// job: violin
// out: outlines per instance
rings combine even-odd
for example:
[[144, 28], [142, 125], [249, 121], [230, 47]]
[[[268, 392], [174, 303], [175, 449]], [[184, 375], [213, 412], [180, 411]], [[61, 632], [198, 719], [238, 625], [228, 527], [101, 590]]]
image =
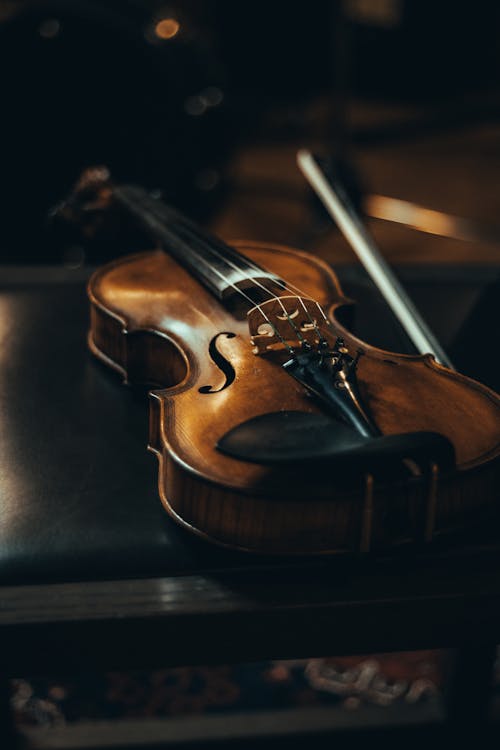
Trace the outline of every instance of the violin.
[[138, 186], [112, 184], [104, 170], [88, 170], [64, 210], [75, 215], [117, 209], [140, 224], [157, 245], [153, 250], [120, 257], [95, 271], [88, 284], [90, 307], [89, 347], [93, 354], [128, 383], [148, 384], [150, 409], [149, 447], [159, 459], [158, 495], [167, 513], [184, 528], [218, 545], [266, 554], [317, 554], [375, 550], [411, 542], [430, 541], [441, 534], [462, 528], [481, 513], [496, 510], [500, 473], [500, 397], [490, 389], [437, 363], [431, 355], [407, 355], [381, 350], [359, 339], [342, 323], [342, 312], [349, 304], [332, 269], [321, 260], [297, 249], [253, 241], [225, 244]]

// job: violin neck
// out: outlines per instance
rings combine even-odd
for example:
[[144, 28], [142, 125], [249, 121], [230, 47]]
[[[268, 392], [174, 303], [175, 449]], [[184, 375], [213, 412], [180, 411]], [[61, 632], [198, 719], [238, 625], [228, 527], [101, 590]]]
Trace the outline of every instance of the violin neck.
[[196, 225], [173, 208], [154, 198], [145, 190], [136, 186], [124, 185], [113, 188], [113, 193], [116, 201], [129, 212], [155, 240], [159, 241], [164, 249], [187, 269], [215, 295], [221, 300], [240, 290], [253, 285], [258, 281], [280, 281], [275, 276], [248, 259], [233, 248]]

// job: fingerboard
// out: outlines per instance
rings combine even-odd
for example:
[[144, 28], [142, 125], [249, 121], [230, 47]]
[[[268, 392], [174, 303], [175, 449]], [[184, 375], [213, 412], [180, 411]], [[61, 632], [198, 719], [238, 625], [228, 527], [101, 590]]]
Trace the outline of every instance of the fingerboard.
[[143, 227], [153, 238], [161, 243], [166, 252], [182, 264], [215, 295], [221, 300], [233, 293], [262, 281], [280, 282], [277, 277], [248, 259], [234, 248], [197, 226], [175, 209], [150, 195], [145, 189], [131, 185], [114, 187], [113, 193], [116, 199]]

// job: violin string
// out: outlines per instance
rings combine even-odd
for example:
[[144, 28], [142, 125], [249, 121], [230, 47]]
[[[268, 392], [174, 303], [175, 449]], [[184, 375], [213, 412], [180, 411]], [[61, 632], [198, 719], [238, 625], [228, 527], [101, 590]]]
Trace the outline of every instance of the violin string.
[[[259, 287], [270, 295], [270, 299], [274, 299], [278, 302], [301, 344], [306, 344], [305, 340], [302, 334], [290, 316], [281, 298], [257, 279], [255, 279], [247, 275], [243, 278], [255, 287]], [[202, 237], [196, 236], [197, 242], [205, 246], [214, 255], [240, 273], [245, 273], [245, 269], [239, 266], [232, 260], [224, 255]], [[291, 292], [294, 297], [299, 301], [305, 312], [310, 322], [313, 326], [321, 342], [326, 340], [308, 310], [302, 298], [292, 291], [292, 289], [280, 280], [276, 278], [274, 282], [285, 290]], [[260, 271], [264, 270], [245, 256], [244, 260], [253, 270]], [[328, 325], [331, 325], [317, 300], [310, 299], [318, 308], [322, 316]], [[190, 226], [183, 222], [183, 226], [184, 230], [190, 232]], [[233, 283], [232, 287], [238, 289]], [[296, 288], [300, 295], [302, 292]]]
[[229, 286], [251, 303], [252, 307], [256, 307], [269, 325], [270, 325], [277, 337], [293, 357], [295, 353], [293, 349], [280, 333], [274, 324], [263, 310], [260, 305], [256, 302], [235, 284], [226, 276], [216, 268], [209, 263], [210, 262], [201, 256], [198, 256], [200, 260], [215, 273]]
[[[192, 225], [188, 219], [168, 206], [163, 206], [165, 213], [170, 214], [170, 219], [173, 225], [177, 224], [177, 228], [180, 228], [192, 235], [199, 244], [203, 244], [208, 251], [231, 266], [236, 270], [245, 273], [245, 268], [237, 265], [227, 254], [222, 254], [216, 247], [217, 238], [214, 238], [214, 242], [209, 243], [205, 237], [198, 233], [196, 226]], [[248, 266], [257, 271], [265, 270], [260, 267], [250, 259], [245, 256], [239, 256], [236, 253], [236, 258], [240, 257]], [[292, 289], [285, 284], [280, 280], [276, 278], [275, 282], [284, 289], [292, 292]], [[275, 298], [274, 292], [266, 287], [261, 287]], [[258, 283], [250, 277], [245, 277], [249, 280]], [[229, 246], [224, 250], [235, 250]], [[299, 294], [305, 294], [299, 290]], [[313, 300], [317, 306], [319, 303]], [[304, 307], [307, 314], [307, 309]]]
[[[304, 296], [311, 300], [316, 306], [326, 324], [331, 328], [332, 325], [322, 308], [319, 302], [297, 287], [289, 282], [284, 282], [275, 277], [274, 283], [297, 298], [314, 328], [321, 342], [326, 341], [316, 322], [312, 317], [302, 298]], [[239, 267], [236, 263], [218, 251], [214, 246], [209, 244], [203, 237], [196, 236], [197, 241], [208, 247], [209, 251], [225, 262], [229, 264], [236, 270], [240, 272], [244, 272], [244, 268]], [[272, 291], [257, 280], [247, 276], [246, 279], [263, 289], [275, 299], [280, 300], [279, 295], [275, 295]], [[175, 216], [175, 219], [183, 225], [184, 229], [190, 231], [191, 228], [187, 220], [180, 214]], [[298, 335], [299, 340], [304, 340], [297, 328], [292, 321], [283, 305], [280, 301], [280, 304], [289, 322], [295, 330]], [[265, 270], [260, 267], [253, 261], [245, 256], [244, 260], [252, 270], [258, 271]]]
[[[220, 243], [224, 250], [224, 255], [216, 249], [217, 238], [213, 238], [210, 243], [188, 219], [169, 206], [162, 204], [163, 220], [167, 220], [186, 240], [186, 232], [189, 239], [203, 245], [208, 252], [220, 259], [224, 264], [232, 266], [237, 272], [245, 274], [246, 269], [232, 261], [229, 252], [234, 253], [236, 259], [242, 261], [246, 266], [258, 271], [263, 270], [256, 264], [230, 247]], [[284, 343], [284, 339], [279, 333], [276, 327], [260, 307], [247, 295], [243, 294], [240, 288], [233, 283], [204, 257], [200, 255], [198, 257], [211, 272], [215, 273], [256, 307], [270, 325], [280, 340]], [[258, 280], [249, 276], [247, 271], [245, 279], [255, 286], [260, 288], [270, 295], [270, 299], [277, 300], [284, 313], [289, 324], [294, 331], [301, 344], [307, 343], [290, 316], [281, 298]], [[326, 342], [315, 321], [310, 314], [301, 296], [302, 292], [296, 287], [300, 296], [294, 295], [304, 310], [309, 321], [314, 328], [321, 343]], [[317, 307], [326, 323], [331, 325], [317, 300], [311, 300]], [[275, 277], [273, 281], [282, 288], [292, 293], [292, 289]]]
[[[254, 287], [258, 287], [265, 291], [270, 296], [268, 301], [272, 299], [276, 300], [282, 309], [286, 317], [289, 324], [294, 331], [301, 344], [306, 344], [305, 340], [302, 334], [293, 321], [280, 297], [272, 292], [272, 290], [266, 287], [258, 280], [248, 276], [243, 276], [245, 281], [249, 281]], [[257, 307], [261, 313], [272, 327], [274, 331], [282, 343], [285, 343], [285, 339], [281, 336], [276, 328], [267, 315], [265, 315], [260, 306], [256, 303], [238, 287], [233, 283], [231, 283], [227, 277], [210, 264], [203, 256], [199, 256], [201, 260], [223, 279], [227, 283], [251, 302], [253, 306]], [[244, 274], [245, 270], [239, 266], [230, 259], [226, 257], [201, 237], [196, 236], [197, 243], [204, 245], [210, 252], [235, 270]], [[190, 226], [183, 225], [184, 230], [190, 232]], [[255, 265], [255, 270], [261, 271], [262, 269]], [[286, 346], [292, 352], [292, 347]], [[312, 317], [310, 321], [314, 324]], [[321, 338], [321, 334], [318, 332]]]
[[[291, 282], [285, 282], [278, 278], [274, 278], [274, 283], [283, 289], [292, 293], [300, 302], [309, 319], [310, 323], [313, 324], [316, 331], [321, 339], [324, 339], [314, 320], [307, 309], [302, 297], [305, 297], [315, 304], [327, 325], [331, 327], [331, 323], [322, 308], [319, 302], [306, 293]], [[253, 270], [263, 270], [255, 262], [245, 256], [245, 259]]]
[[[284, 290], [292, 293], [300, 302], [310, 322], [313, 326], [321, 341], [325, 340], [323, 335], [311, 315], [304, 302], [303, 298], [304, 296], [316, 305], [326, 323], [331, 327], [331, 324], [318, 301], [311, 297], [305, 292], [301, 290], [293, 284], [289, 282], [285, 282], [278, 278], [276, 278], [273, 282]], [[248, 259], [249, 265], [255, 270], [261, 270], [259, 266], [250, 259]]]
[[[313, 326], [320, 340], [325, 340], [315, 321], [310, 314], [302, 298], [305, 297], [315, 304], [327, 325], [331, 328], [331, 323], [322, 308], [319, 302], [290, 282], [285, 282], [275, 276], [273, 281], [276, 285], [296, 296], [304, 310], [310, 322]], [[209, 249], [226, 262], [229, 262], [237, 271], [244, 271], [244, 269], [239, 267], [232, 261], [209, 245], [203, 238], [200, 238]], [[241, 257], [251, 269], [257, 271], [265, 270], [256, 263], [246, 256]], [[261, 287], [275, 298], [278, 297], [269, 289], [259, 284]], [[184, 225], [189, 221], [180, 215], [179, 217]], [[253, 279], [254, 283], [260, 283]], [[252, 277], [247, 277], [250, 281]]]

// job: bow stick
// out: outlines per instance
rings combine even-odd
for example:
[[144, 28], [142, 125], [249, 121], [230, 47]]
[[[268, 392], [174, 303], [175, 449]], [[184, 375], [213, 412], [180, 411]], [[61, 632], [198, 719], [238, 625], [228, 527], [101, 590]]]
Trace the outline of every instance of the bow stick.
[[297, 153], [297, 162], [300, 169], [351, 246], [420, 354], [431, 354], [437, 362], [453, 370], [453, 365], [433, 333], [379, 251], [372, 237], [370, 236], [345, 192], [335, 181], [327, 179], [313, 156], [308, 150], [302, 149]]

